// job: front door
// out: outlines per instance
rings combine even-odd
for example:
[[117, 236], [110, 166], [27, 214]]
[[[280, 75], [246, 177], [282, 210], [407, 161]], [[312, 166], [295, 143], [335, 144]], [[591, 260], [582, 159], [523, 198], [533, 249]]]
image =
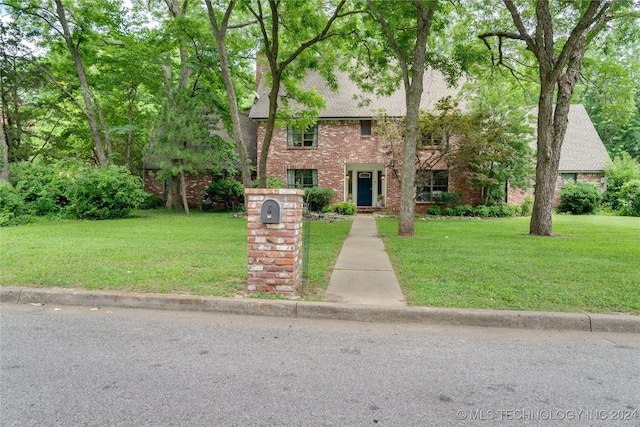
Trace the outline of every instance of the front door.
[[369, 172], [358, 172], [357, 189], [357, 206], [372, 206], [372, 174]]

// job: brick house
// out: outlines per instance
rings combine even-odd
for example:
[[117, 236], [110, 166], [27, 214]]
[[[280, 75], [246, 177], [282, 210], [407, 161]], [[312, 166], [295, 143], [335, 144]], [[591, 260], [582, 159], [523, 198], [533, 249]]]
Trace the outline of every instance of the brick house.
[[[400, 118], [405, 116], [405, 98], [403, 89], [397, 90], [391, 96], [379, 97], [371, 94], [367, 98], [348, 77], [346, 73], [337, 72], [338, 92], [332, 91], [318, 73], [310, 71], [303, 83], [304, 87], [313, 88], [324, 97], [327, 106], [320, 112], [317, 124], [307, 129], [280, 127], [274, 130], [267, 165], [267, 175], [281, 178], [288, 187], [314, 187], [331, 188], [334, 192], [333, 202], [352, 201], [361, 209], [378, 207], [398, 211], [400, 204], [400, 159], [393, 157], [391, 144], [376, 133], [376, 118], [383, 110], [390, 118]], [[448, 169], [445, 161], [441, 160], [429, 170], [422, 173], [429, 175], [418, 191], [416, 211], [425, 211], [431, 204], [432, 195], [440, 191], [462, 191], [464, 203], [477, 204], [479, 192], [467, 186], [461, 174]], [[446, 96], [456, 96], [457, 89], [448, 87], [442, 74], [434, 70], [427, 70], [425, 74], [421, 108], [427, 110], [432, 109], [437, 101]], [[250, 111], [249, 117], [257, 123], [257, 152], [260, 157], [268, 112], [268, 88], [259, 85], [257, 100]], [[433, 154], [433, 147], [424, 147], [418, 150], [419, 157], [425, 160]]]
[[[379, 207], [398, 212], [400, 205], [400, 184], [401, 158], [392, 155], [390, 143], [376, 133], [376, 118], [383, 110], [389, 117], [400, 118], [405, 116], [405, 99], [403, 87], [389, 96], [379, 97], [372, 94], [364, 94], [348, 77], [346, 73], [337, 72], [338, 91], [332, 91], [318, 72], [310, 71], [301, 85], [308, 89], [313, 88], [325, 98], [326, 106], [319, 114], [318, 124], [307, 129], [297, 129], [293, 127], [279, 127], [274, 130], [267, 165], [267, 175], [281, 178], [288, 187], [314, 187], [331, 188], [334, 192], [333, 202], [352, 201], [362, 210]], [[573, 105], [569, 117], [569, 123], [561, 157], [558, 190], [566, 179], [596, 182], [605, 186], [603, 169], [609, 157], [583, 106]], [[445, 191], [462, 193], [461, 203], [476, 206], [481, 199], [480, 189], [467, 184], [463, 172], [449, 167], [443, 158], [427, 169], [417, 171], [417, 175], [424, 177], [416, 189], [415, 212], [425, 212], [432, 204], [433, 194]], [[426, 70], [421, 108], [428, 111], [434, 107], [436, 102], [447, 96], [455, 97], [459, 90], [448, 86], [442, 74], [435, 70]], [[268, 110], [268, 89], [258, 76], [257, 99], [250, 111], [249, 118], [257, 123], [257, 156], [260, 156]], [[419, 165], [435, 155], [434, 146], [418, 146]], [[509, 203], [522, 203], [527, 195], [533, 193], [510, 190], [505, 201]]]

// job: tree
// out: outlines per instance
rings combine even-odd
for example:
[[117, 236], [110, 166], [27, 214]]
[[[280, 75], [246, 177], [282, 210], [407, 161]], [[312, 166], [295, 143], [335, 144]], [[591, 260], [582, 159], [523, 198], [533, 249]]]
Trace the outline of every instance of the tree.
[[[267, 122], [258, 165], [259, 185], [262, 189], [267, 187], [266, 165], [270, 146], [278, 115], [281, 86], [286, 88], [287, 96], [315, 110], [323, 106], [323, 101], [311, 92], [304, 93], [296, 86], [308, 69], [324, 67], [324, 75], [331, 83], [333, 70], [330, 51], [326, 53], [320, 62], [317, 51], [311, 50], [318, 44], [332, 37], [339, 35], [339, 31], [330, 31], [337, 20], [355, 12], [343, 11], [346, 0], [342, 0], [334, 6], [321, 1], [295, 0], [284, 2], [273, 0], [263, 1], [247, 1], [243, 3], [258, 23], [261, 42], [260, 54], [268, 64], [270, 72], [269, 108]], [[299, 122], [302, 127], [309, 125], [312, 118], [308, 115], [306, 119]]]
[[[550, 3], [546, 0], [537, 0], [534, 12], [522, 7], [518, 8], [512, 0], [502, 0], [511, 16], [516, 31], [491, 31], [478, 35], [490, 46], [487, 38], [497, 38], [499, 42], [499, 53], [497, 62], [503, 64], [504, 53], [502, 41], [506, 39], [522, 41], [534, 56], [537, 64], [540, 87], [538, 104], [536, 178], [535, 189], [535, 198], [530, 227], [530, 234], [535, 235], [548, 236], [552, 235], [552, 202], [558, 170], [561, 149], [567, 126], [567, 120], [571, 99], [579, 76], [585, 53], [590, 41], [597, 35], [614, 16], [614, 11], [629, 5], [622, 2], [614, 2], [601, 0], [585, 2]], [[554, 17], [561, 17], [565, 22], [559, 24], [554, 21]]]
[[471, 103], [472, 110], [466, 117], [466, 123], [460, 132], [463, 136], [458, 143], [453, 162], [465, 171], [468, 182], [482, 189], [482, 204], [489, 205], [492, 198], [496, 200], [504, 200], [504, 190], [507, 183], [513, 188], [527, 189], [531, 187], [530, 178], [534, 175], [533, 163], [534, 165], [533, 151], [529, 145], [533, 134], [533, 129], [529, 124], [528, 113], [525, 108], [518, 105], [497, 87], [485, 86], [477, 89]]
[[252, 186], [251, 173], [251, 166], [246, 147], [241, 130], [240, 119], [240, 115], [236, 93], [230, 69], [227, 51], [226, 39], [227, 33], [231, 26], [229, 22], [232, 14], [237, 2], [234, 0], [229, 1], [221, 20], [217, 17], [216, 12], [212, 4], [211, 0], [205, 0], [208, 12], [209, 19], [215, 39], [220, 62], [220, 68], [228, 100], [232, 125], [232, 134], [240, 160], [243, 186], [248, 189]]

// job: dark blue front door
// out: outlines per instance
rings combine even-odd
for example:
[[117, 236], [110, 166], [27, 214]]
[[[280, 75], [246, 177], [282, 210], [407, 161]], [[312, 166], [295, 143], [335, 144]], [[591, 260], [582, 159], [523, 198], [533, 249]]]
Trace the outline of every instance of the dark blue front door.
[[368, 172], [359, 172], [358, 175], [357, 188], [358, 186], [357, 195], [357, 206], [372, 206], [372, 174]]

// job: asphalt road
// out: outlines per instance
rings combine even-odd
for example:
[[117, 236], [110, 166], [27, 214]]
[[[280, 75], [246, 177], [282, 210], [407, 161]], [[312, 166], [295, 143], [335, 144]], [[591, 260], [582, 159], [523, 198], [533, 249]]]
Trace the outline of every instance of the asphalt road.
[[0, 426], [326, 426], [585, 425], [640, 426], [640, 335], [632, 334], [560, 332], [363, 323], [110, 308], [35, 306], [4, 304], [0, 307]]

